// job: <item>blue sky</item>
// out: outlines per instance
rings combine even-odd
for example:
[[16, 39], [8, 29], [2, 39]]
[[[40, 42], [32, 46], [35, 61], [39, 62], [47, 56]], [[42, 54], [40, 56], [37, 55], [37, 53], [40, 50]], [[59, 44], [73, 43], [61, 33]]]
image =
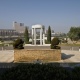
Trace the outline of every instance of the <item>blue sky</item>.
[[0, 0], [0, 27], [1, 29], [4, 28], [12, 29], [13, 27], [13, 21], [21, 22], [25, 24], [25, 25], [30, 27], [30, 29], [32, 25], [37, 24], [41, 24], [45, 25], [46, 29], [47, 29], [49, 25], [50, 25], [52, 29], [56, 32], [63, 32], [67, 33], [69, 30], [71, 26], [80, 26], [80, 0]]

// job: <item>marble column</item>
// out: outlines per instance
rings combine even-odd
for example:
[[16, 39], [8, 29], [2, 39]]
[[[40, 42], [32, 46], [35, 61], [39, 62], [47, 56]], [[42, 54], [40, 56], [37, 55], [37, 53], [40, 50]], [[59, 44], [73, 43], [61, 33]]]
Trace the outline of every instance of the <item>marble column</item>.
[[34, 44], [34, 32], [33, 34], [34, 30], [32, 27], [32, 44]]
[[45, 34], [43, 32], [43, 45], [45, 45]]
[[42, 45], [42, 27], [40, 30], [40, 45]]
[[34, 27], [34, 45], [36, 45], [36, 29]]

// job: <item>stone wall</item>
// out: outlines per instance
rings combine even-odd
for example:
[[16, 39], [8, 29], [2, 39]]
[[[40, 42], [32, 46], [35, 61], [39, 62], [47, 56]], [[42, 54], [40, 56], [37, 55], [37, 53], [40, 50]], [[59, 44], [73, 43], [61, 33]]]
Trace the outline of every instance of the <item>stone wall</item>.
[[35, 49], [31, 50], [33, 49], [23, 49], [21, 50], [14, 50], [14, 62], [33, 62], [37, 60], [41, 61], [42, 62], [50, 62], [57, 61], [61, 60], [61, 50], [60, 50], [56, 49], [58, 50], [54, 49], [48, 49], [50, 50], [44, 49], [43, 50], [39, 49], [33, 50]]

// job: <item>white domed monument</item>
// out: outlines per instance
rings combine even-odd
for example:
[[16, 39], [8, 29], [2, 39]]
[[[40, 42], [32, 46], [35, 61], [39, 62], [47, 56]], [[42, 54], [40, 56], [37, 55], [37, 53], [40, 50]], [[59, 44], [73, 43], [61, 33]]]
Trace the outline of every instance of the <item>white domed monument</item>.
[[[44, 40], [45, 34], [45, 26], [43, 25], [36, 24], [38, 25], [33, 25], [32, 28], [32, 43], [33, 45], [37, 45], [37, 41], [40, 41], [40, 45], [44, 45], [45, 43], [45, 38]], [[37, 35], [40, 35], [38, 37], [37, 39]], [[37, 33], [38, 30], [38, 34]], [[40, 32], [39, 33], [39, 31], [40, 31]]]

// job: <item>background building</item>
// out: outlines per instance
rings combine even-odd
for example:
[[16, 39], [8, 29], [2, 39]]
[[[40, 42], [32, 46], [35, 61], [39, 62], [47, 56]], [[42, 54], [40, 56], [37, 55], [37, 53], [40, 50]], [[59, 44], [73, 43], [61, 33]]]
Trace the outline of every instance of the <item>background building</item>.
[[[32, 29], [29, 29], [30, 28], [26, 26], [25, 25], [24, 27], [24, 23], [13, 22], [13, 25], [14, 29], [0, 29], [0, 40], [9, 41], [10, 40], [14, 40], [20, 37], [21, 38], [24, 40], [24, 36], [25, 28], [26, 27], [28, 28], [29, 35], [29, 41], [32, 42]], [[54, 30], [51, 30], [51, 39], [53, 39], [55, 37], [61, 38], [66, 35], [62, 33], [54, 33]], [[37, 39], [38, 38], [40, 34], [40, 33], [37, 29], [36, 34]], [[47, 30], [45, 30], [45, 34], [44, 39], [47, 40]]]
[[33, 30], [29, 29], [29, 27], [23, 25], [25, 24], [23, 23], [21, 23], [13, 22], [13, 25], [14, 29], [0, 29], [0, 41], [9, 41], [14, 40], [20, 37], [21, 38], [24, 40], [24, 37], [25, 27], [27, 27], [28, 29], [30, 40], [32, 36], [31, 35], [31, 31]]
[[25, 23], [21, 23], [13, 22], [13, 27], [16, 31], [20, 33], [24, 33], [26, 25], [25, 27], [24, 24]]
[[20, 35], [16, 30], [10, 29], [0, 29], [0, 39], [3, 40], [13, 40], [19, 37]]

